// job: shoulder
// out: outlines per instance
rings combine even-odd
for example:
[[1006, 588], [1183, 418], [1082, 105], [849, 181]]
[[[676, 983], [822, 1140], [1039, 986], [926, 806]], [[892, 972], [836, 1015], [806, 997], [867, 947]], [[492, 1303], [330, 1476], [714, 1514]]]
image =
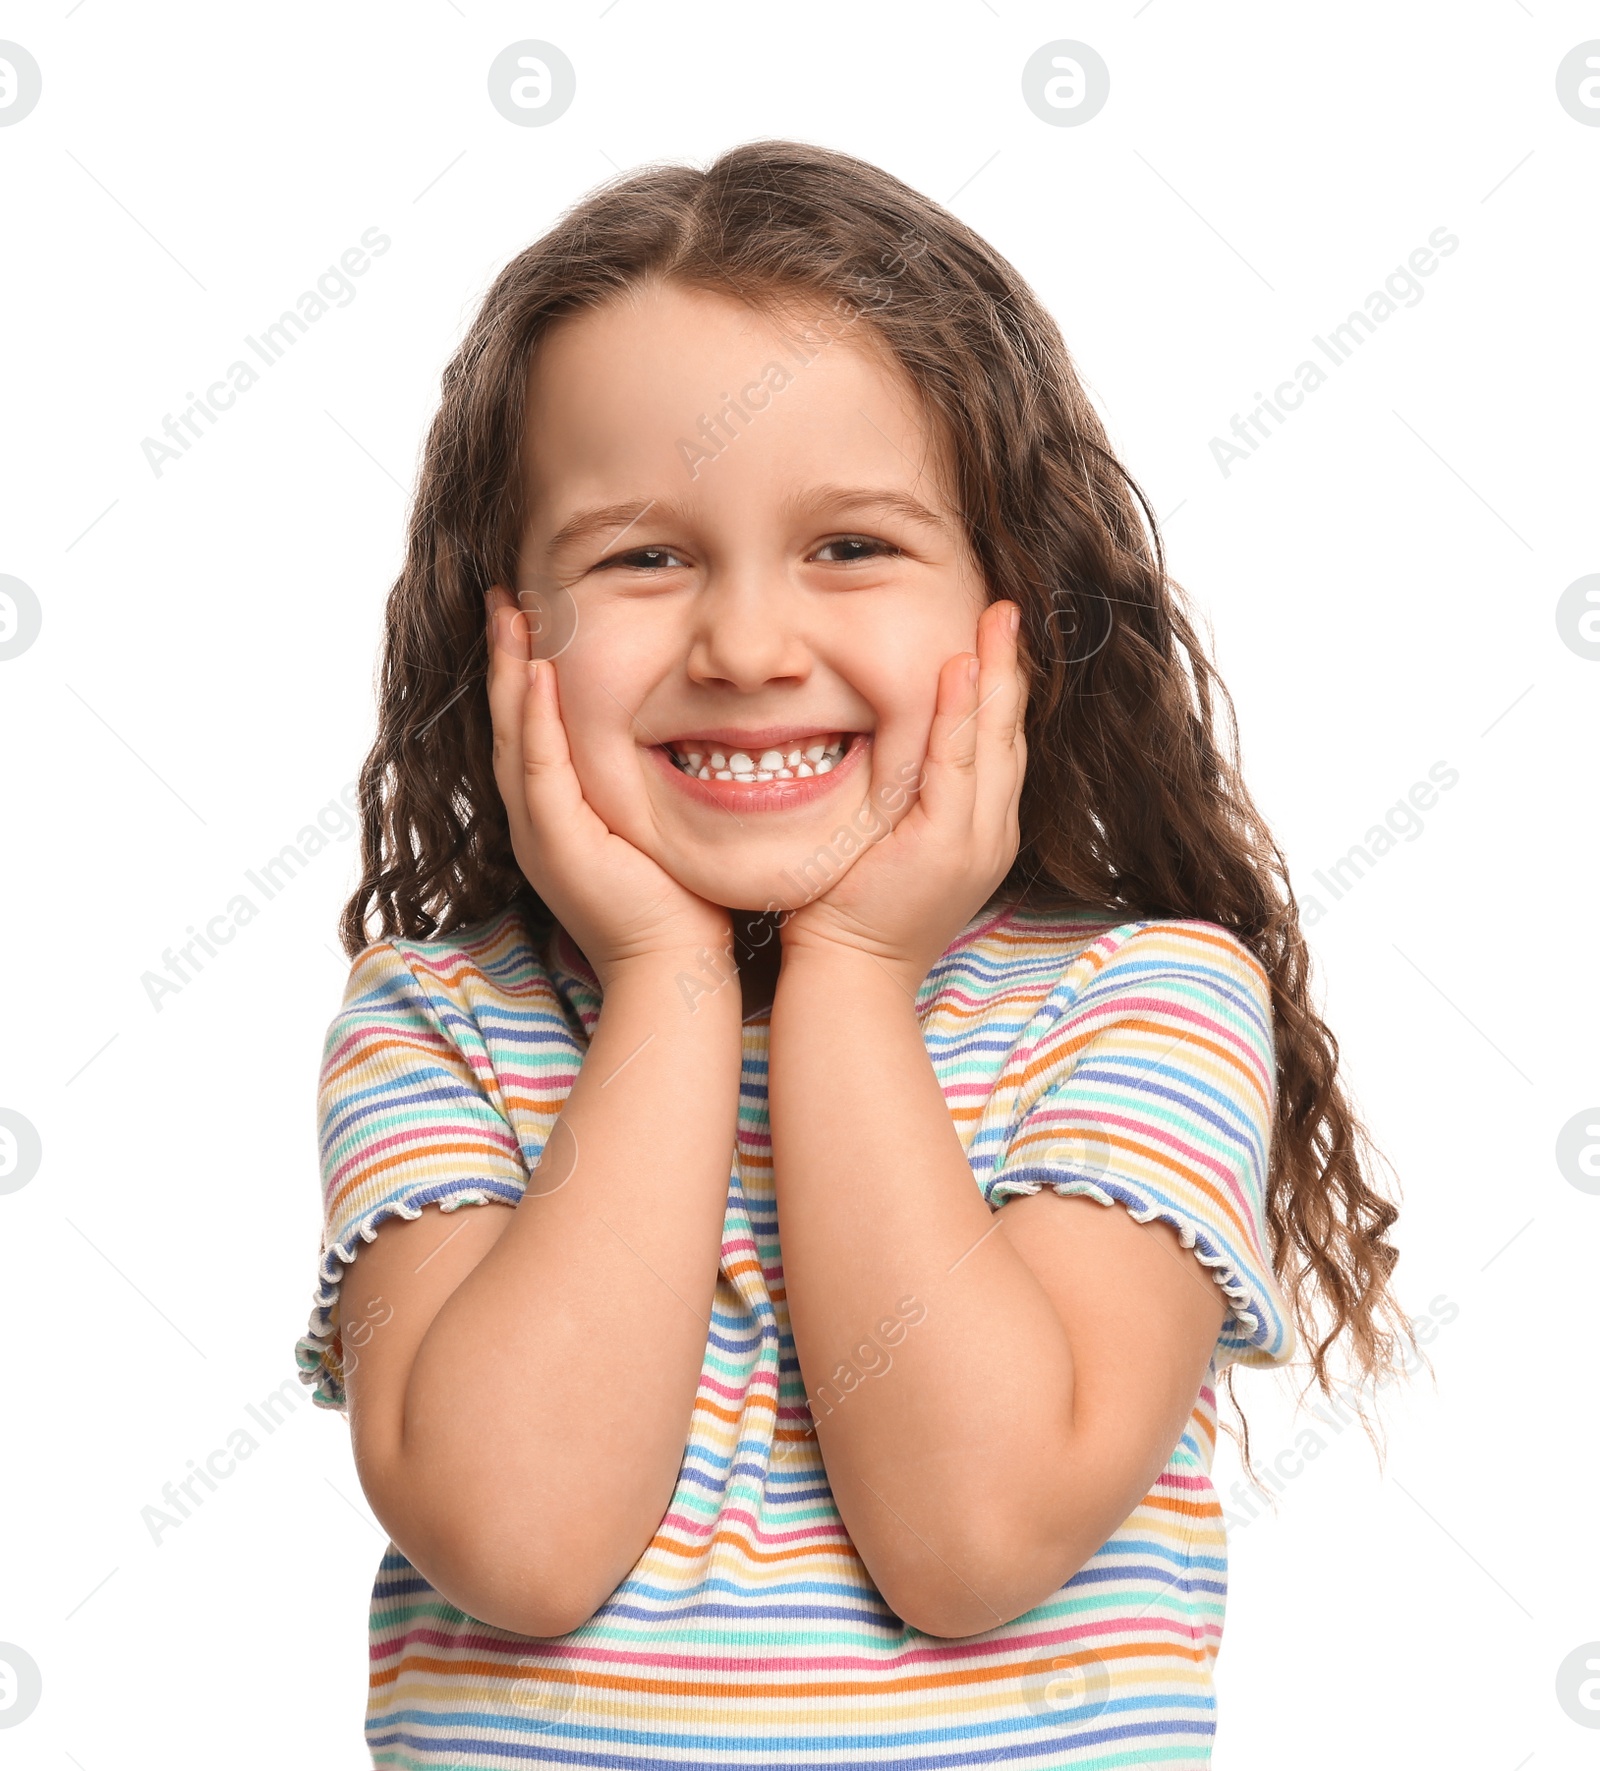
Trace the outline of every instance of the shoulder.
[[1220, 924], [1197, 918], [1120, 918], [1111, 910], [1044, 910], [1017, 907], [973, 925], [943, 957], [924, 1009], [924, 1033], [935, 1059], [957, 1067], [970, 1085], [977, 1067], [993, 1069], [996, 1089], [1016, 1118], [1073, 1075], [1081, 1087], [1089, 1075], [1118, 1068], [1149, 1083], [1187, 1071], [1207, 1071], [1209, 1086], [1249, 1098], [1252, 1112], [1270, 1110], [1276, 1071], [1271, 983], [1260, 961], [1240, 937]]
[[1047, 997], [1092, 948], [1120, 926], [1113, 913], [1089, 908], [1046, 910], [1014, 905], [987, 907], [965, 927], [933, 967], [923, 989], [939, 1004], [956, 998], [971, 1007]]
[[1115, 923], [1063, 962], [1060, 986], [1039, 1012], [1018, 1052], [1010, 1118], [997, 1137], [994, 1169], [980, 1177], [990, 1204], [1046, 1186], [1126, 1206], [1141, 1224], [1158, 1217], [1170, 1224], [1230, 1297], [1235, 1322], [1222, 1336], [1217, 1362], [1278, 1363], [1295, 1352], [1294, 1331], [1270, 1265], [1267, 1208], [1277, 1096], [1272, 983], [1260, 959], [1236, 933], [1207, 919], [1159, 918]]
[[1120, 924], [1089, 944], [1064, 974], [1060, 989], [1049, 1001], [1044, 1041], [1069, 1057], [1090, 1048], [1140, 1049], [1143, 1064], [1165, 1071], [1199, 1066], [1232, 1078], [1232, 1086], [1269, 1103], [1273, 1092], [1275, 1064], [1273, 988], [1263, 963], [1239, 935], [1216, 922], [1195, 918], [1157, 918]]
[[1140, 920], [1119, 925], [1087, 949], [1079, 999], [1102, 995], [1108, 991], [1141, 988], [1192, 995], [1208, 992], [1258, 1005], [1271, 1017], [1272, 983], [1260, 959], [1239, 935], [1218, 923], [1196, 918]]
[[548, 965], [548, 941], [528, 927], [518, 909], [512, 907], [474, 924], [428, 939], [387, 937], [364, 948], [352, 961], [341, 1006], [328, 1029], [324, 1065], [337, 1070], [345, 1060], [369, 1061], [389, 1047], [455, 1064], [465, 1061], [479, 1076], [527, 1061], [541, 1066], [558, 1055], [565, 1061], [584, 1043], [580, 1023]]
[[364, 948], [353, 958], [345, 995], [347, 1008], [389, 1002], [448, 1017], [452, 1012], [473, 1014], [502, 1005], [511, 1012], [556, 995], [555, 985], [542, 954], [515, 905], [477, 923], [427, 939], [386, 937]]
[[957, 991], [970, 998], [992, 1000], [1033, 995], [1059, 1015], [1074, 1005], [1128, 989], [1182, 985], [1242, 992], [1270, 1006], [1272, 986], [1261, 962], [1239, 935], [1219, 924], [1199, 918], [1128, 919], [1104, 908], [1039, 909], [1020, 905], [985, 913], [969, 924], [931, 972], [929, 983], [938, 996]]
[[519, 1142], [528, 1161], [533, 1162], [583, 1060], [581, 1024], [549, 966], [550, 943], [513, 908], [478, 923], [428, 939], [388, 937], [363, 948], [352, 964], [343, 1004], [327, 1029], [320, 1075], [319, 1113], [329, 1145], [367, 1139], [381, 1123], [394, 1143], [384, 1162], [400, 1162], [402, 1149], [412, 1155], [460, 1154], [465, 1128], [495, 1147], [486, 1161], [510, 1153], [509, 1175]]

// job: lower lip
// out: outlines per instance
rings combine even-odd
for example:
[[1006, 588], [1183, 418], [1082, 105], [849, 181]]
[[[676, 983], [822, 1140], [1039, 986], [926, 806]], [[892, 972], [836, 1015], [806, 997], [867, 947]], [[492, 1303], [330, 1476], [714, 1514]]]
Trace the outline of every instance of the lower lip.
[[870, 746], [867, 734], [853, 734], [843, 755], [830, 771], [820, 775], [750, 783], [697, 778], [680, 770], [662, 747], [650, 747], [659, 768], [692, 800], [738, 813], [781, 812], [809, 807], [830, 792], [845, 775], [854, 771]]

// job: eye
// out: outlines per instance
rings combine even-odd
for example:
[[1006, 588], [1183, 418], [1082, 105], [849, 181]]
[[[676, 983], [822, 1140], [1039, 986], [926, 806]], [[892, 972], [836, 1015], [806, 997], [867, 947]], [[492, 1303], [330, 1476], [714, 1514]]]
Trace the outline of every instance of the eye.
[[685, 567], [688, 563], [676, 550], [658, 546], [648, 546], [634, 549], [599, 562], [595, 570], [619, 566], [628, 569], [648, 571], [658, 571]]
[[[877, 538], [858, 535], [834, 537], [820, 546], [812, 557], [827, 563], [849, 563], [875, 557], [893, 557], [901, 554], [903, 550]], [[830, 559], [828, 550], [836, 550]]]

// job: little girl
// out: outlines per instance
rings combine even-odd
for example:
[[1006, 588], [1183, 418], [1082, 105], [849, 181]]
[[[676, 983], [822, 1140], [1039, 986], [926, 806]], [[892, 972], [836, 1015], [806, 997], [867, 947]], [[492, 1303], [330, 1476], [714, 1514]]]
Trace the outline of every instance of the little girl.
[[342, 920], [353, 972], [326, 1044], [319, 1102], [326, 1215], [317, 1306], [297, 1359], [318, 1404], [348, 1411], [361, 1485], [391, 1540], [372, 1592], [368, 1747], [382, 1767], [1200, 1767], [1210, 1763], [1227, 1548], [1211, 1471], [1220, 1373], [1289, 1363], [1303, 1338], [1322, 1387], [1337, 1339], [1369, 1378], [1389, 1371], [1409, 1322], [1389, 1289], [1395, 1207], [1368, 1187], [1331, 1035], [1309, 1002], [1307, 954], [1283, 858], [1212, 729], [1218, 683], [1182, 610], [1143, 498], [1115, 458], [1050, 319], [1011, 266], [960, 222], [885, 173], [846, 156], [780, 141], [624, 178], [587, 199], [501, 273], [445, 376], [387, 628], [379, 734], [362, 774], [364, 877]]

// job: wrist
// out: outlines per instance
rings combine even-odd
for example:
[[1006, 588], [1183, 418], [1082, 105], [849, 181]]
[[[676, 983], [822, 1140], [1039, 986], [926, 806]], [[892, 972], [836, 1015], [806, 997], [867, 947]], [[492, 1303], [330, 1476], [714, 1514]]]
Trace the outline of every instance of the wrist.
[[886, 991], [912, 1005], [933, 961], [832, 934], [786, 928], [777, 989], [782, 994], [785, 980], [824, 979], [832, 986], [849, 993]]
[[701, 944], [665, 947], [611, 957], [593, 966], [603, 994], [609, 998], [636, 993], [679, 999], [687, 1013], [698, 1012], [701, 1005], [713, 999], [731, 999], [736, 1012], [740, 994], [731, 933], [716, 941]]

